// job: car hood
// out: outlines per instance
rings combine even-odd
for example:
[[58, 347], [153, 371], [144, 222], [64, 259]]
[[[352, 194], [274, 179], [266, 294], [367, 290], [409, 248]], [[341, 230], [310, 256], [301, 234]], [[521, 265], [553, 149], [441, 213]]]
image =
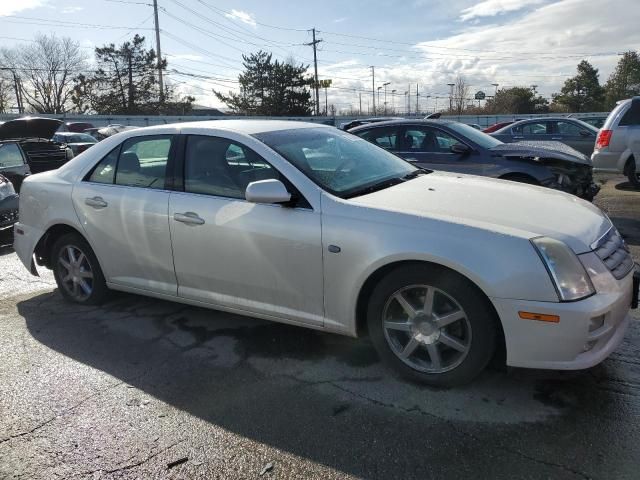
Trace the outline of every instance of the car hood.
[[538, 158], [551, 158], [586, 165], [592, 165], [589, 157], [563, 143], [555, 141], [522, 141], [511, 143], [504, 143], [491, 148], [491, 151], [499, 154], [503, 156], [524, 156]]
[[434, 172], [383, 190], [348, 200], [357, 205], [383, 210], [467, 225], [509, 235], [530, 238], [545, 236], [564, 241], [577, 255], [591, 250], [590, 245], [602, 236], [611, 226], [611, 222], [597, 207], [575, 196], [546, 188], [484, 177], [440, 172]]
[[0, 126], [0, 140], [26, 138], [37, 138], [50, 139], [63, 123], [59, 120], [47, 118], [27, 117], [8, 121]]

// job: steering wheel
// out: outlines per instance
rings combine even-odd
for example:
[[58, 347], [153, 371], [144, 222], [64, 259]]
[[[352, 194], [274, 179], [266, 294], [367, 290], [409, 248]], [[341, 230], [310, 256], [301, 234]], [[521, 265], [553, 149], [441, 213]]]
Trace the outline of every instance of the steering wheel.
[[356, 164], [356, 160], [352, 158], [345, 158], [338, 166], [334, 171], [334, 175], [339, 175], [342, 173], [347, 173], [342, 171], [347, 165], [352, 164]]

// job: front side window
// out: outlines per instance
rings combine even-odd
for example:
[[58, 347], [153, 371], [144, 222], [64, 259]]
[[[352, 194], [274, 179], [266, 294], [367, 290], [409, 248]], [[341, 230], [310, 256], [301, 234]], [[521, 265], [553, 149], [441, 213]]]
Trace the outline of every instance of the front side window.
[[375, 128], [362, 132], [358, 132], [355, 134], [380, 147], [391, 150], [397, 149], [398, 127], [387, 127]]
[[343, 198], [347, 198], [365, 193], [376, 187], [383, 188], [404, 180], [420, 170], [393, 154], [355, 135], [329, 128], [304, 128], [261, 133], [254, 136], [278, 153], [307, 176], [315, 183], [327, 191]]
[[172, 142], [172, 135], [159, 135], [146, 137], [134, 137], [127, 140], [123, 143], [117, 163], [115, 182], [118, 185], [158, 189], [165, 189], [165, 183], [167, 164]]
[[185, 157], [184, 178], [184, 187], [186, 192], [240, 199], [245, 199], [245, 191], [248, 184], [255, 181], [280, 178], [279, 173], [261, 157], [250, 148], [224, 138], [192, 135], [188, 137]]
[[0, 145], [0, 168], [5, 168], [16, 167], [24, 165], [23, 157], [19, 147], [13, 143], [9, 143]]
[[570, 122], [559, 121], [557, 124], [557, 133], [562, 135], [573, 136], [579, 136], [582, 129], [578, 126]]
[[455, 137], [439, 129], [419, 127], [409, 127], [405, 132], [403, 140], [405, 147], [403, 150], [409, 151], [433, 153], [451, 153], [450, 147], [459, 142]]

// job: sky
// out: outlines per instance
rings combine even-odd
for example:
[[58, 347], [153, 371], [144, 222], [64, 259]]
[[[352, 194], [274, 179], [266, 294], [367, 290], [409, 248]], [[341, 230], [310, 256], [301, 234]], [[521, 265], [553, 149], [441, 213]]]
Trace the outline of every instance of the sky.
[[[372, 65], [375, 71], [375, 89], [380, 91], [379, 103], [383, 103], [386, 88], [388, 108], [406, 108], [406, 91], [411, 90], [411, 109], [415, 109], [417, 87], [421, 111], [432, 111], [448, 103], [449, 85], [461, 74], [471, 86], [471, 93], [482, 91], [491, 96], [497, 88], [536, 85], [537, 92], [546, 97], [559, 90], [565, 79], [575, 74], [576, 65], [584, 58], [600, 70], [600, 79], [603, 84], [613, 70], [621, 52], [638, 48], [640, 37], [637, 21], [640, 17], [640, 0], [327, 0], [323, 2], [274, 0], [159, 0], [162, 54], [168, 61], [167, 79], [182, 93], [193, 95], [199, 105], [224, 107], [212, 93], [213, 89], [224, 92], [237, 89], [237, 76], [242, 70], [242, 56], [261, 49], [272, 52], [275, 58], [288, 59], [313, 67], [312, 37], [311, 28], [317, 29], [319, 79], [332, 79], [332, 87], [327, 90], [327, 101], [341, 111], [351, 108], [367, 112], [372, 102]], [[27, 42], [40, 32], [70, 37], [79, 42], [91, 63], [94, 47], [110, 43], [122, 43], [137, 32], [146, 36], [149, 46], [155, 47], [152, 0], [0, 0], [0, 48]]]

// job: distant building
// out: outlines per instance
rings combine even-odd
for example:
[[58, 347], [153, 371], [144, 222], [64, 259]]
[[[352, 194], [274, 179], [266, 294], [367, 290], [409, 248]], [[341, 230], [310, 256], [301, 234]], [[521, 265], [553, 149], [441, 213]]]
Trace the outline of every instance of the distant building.
[[191, 114], [197, 116], [224, 116], [227, 114], [216, 108], [195, 104], [193, 104], [192, 107]]

